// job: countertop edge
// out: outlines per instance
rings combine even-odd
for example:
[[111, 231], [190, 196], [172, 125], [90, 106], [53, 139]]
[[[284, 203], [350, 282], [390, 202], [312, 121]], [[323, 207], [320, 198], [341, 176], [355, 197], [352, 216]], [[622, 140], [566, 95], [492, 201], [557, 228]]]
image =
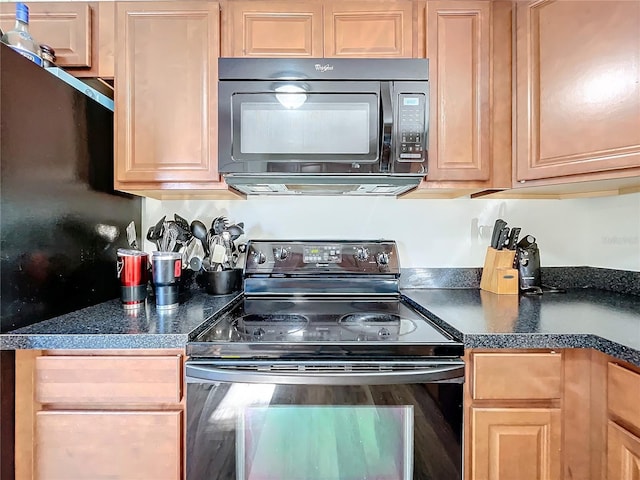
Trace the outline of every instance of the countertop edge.
[[465, 349], [556, 349], [579, 348], [593, 349], [619, 360], [627, 362], [640, 367], [640, 350], [630, 347], [595, 334], [584, 333], [468, 333], [460, 331], [403, 293], [402, 299], [448, 333], [462, 342]]

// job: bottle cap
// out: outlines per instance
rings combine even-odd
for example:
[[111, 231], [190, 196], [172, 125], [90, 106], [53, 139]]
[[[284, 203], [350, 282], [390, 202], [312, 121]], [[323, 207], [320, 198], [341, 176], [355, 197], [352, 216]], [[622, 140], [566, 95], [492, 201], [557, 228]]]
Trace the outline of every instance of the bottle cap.
[[19, 2], [17, 3], [16, 4], [16, 19], [24, 23], [29, 23], [29, 9], [27, 5], [23, 3]]

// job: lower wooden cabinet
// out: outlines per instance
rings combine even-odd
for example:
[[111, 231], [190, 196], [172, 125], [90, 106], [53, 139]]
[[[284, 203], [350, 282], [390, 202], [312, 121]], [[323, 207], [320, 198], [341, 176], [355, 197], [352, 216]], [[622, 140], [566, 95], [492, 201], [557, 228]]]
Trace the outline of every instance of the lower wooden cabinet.
[[554, 351], [469, 350], [466, 355], [467, 378], [465, 384], [465, 480], [556, 480], [561, 478], [563, 462], [563, 413], [562, 409], [563, 389], [563, 353]]
[[181, 447], [182, 411], [101, 411], [41, 411], [36, 414], [35, 437], [37, 480], [87, 480], [110, 479], [145, 480], [179, 480], [182, 474]]
[[613, 422], [609, 420], [608, 427], [607, 469], [608, 480], [635, 480], [640, 479], [640, 438], [627, 431]]
[[16, 407], [16, 480], [178, 480], [184, 478], [185, 403], [184, 392], [184, 350], [50, 350], [46, 351], [20, 351], [16, 353], [16, 365], [21, 365], [20, 371], [16, 367], [16, 404], [21, 406], [20, 413]]
[[472, 453], [471, 478], [475, 480], [487, 479], [504, 480], [550, 480], [560, 478], [561, 466], [561, 411], [557, 408], [471, 408], [471, 443]]

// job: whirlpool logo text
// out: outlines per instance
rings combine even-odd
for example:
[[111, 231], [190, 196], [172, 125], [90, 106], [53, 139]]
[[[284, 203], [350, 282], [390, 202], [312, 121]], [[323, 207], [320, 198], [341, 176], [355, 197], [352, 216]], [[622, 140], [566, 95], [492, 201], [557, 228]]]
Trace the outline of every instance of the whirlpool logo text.
[[322, 64], [315, 64], [315, 70], [321, 72], [332, 71], [334, 68], [334, 66], [330, 64], [320, 65]]

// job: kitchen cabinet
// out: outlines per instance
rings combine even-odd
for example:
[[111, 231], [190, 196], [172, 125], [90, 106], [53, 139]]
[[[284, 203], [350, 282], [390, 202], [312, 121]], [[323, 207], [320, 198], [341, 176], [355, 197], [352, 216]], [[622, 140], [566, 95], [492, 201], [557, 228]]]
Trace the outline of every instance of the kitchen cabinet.
[[607, 409], [608, 413], [607, 440], [607, 479], [612, 480], [630, 480], [640, 478], [640, 409], [637, 402], [640, 397], [640, 373], [625, 368], [610, 361], [608, 367]]
[[[51, 46], [56, 52], [56, 64], [77, 77], [113, 77], [113, 59], [112, 48], [114, 36], [113, 13], [113, 5], [101, 2], [34, 2], [28, 4], [30, 12], [29, 30], [37, 42]], [[0, 26], [4, 32], [13, 28], [15, 21], [15, 3], [0, 3]]]
[[416, 40], [413, 34], [414, 2], [401, 0], [343, 2], [339, 1], [311, 2], [275, 1], [237, 1], [230, 0], [222, 4], [223, 16], [223, 56], [242, 57], [344, 57], [409, 58], [414, 56]]
[[471, 479], [489, 479], [498, 478], [523, 480], [556, 479], [560, 478], [561, 466], [561, 417], [559, 408], [471, 408], [472, 450]]
[[540, 193], [565, 193], [606, 190], [636, 191], [640, 184], [640, 27], [640, 1], [616, 1], [568, 2], [537, 1], [533, 2], [516, 2], [516, 58], [515, 111], [516, 143], [514, 163], [514, 186], [526, 187], [520, 193], [535, 193], [537, 189], [526, 189], [530, 185], [537, 186], [564, 185], [538, 189]]
[[22, 456], [16, 456], [16, 472], [21, 472], [22, 478], [47, 479], [67, 479], [128, 478], [173, 480], [183, 477], [184, 439], [184, 390], [183, 370], [184, 352], [180, 350], [103, 350], [99, 351], [45, 351], [34, 354], [19, 352], [18, 360], [32, 367], [21, 376], [21, 390], [16, 392], [16, 402], [32, 404], [32, 408], [16, 421], [16, 449]]
[[234, 57], [323, 57], [322, 7], [321, 3], [281, 1], [272, 2], [266, 1], [243, 1], [223, 3], [223, 40], [222, 51], [224, 56]]
[[116, 6], [115, 93], [115, 189], [158, 198], [174, 198], [182, 196], [212, 198], [235, 198], [217, 172], [217, 61], [219, 54], [219, 7], [217, 3], [203, 1], [153, 2], [118, 2]]
[[413, 198], [440, 196], [453, 197], [488, 188], [505, 188], [511, 185], [511, 18], [512, 3], [473, 1], [427, 1], [425, 10], [426, 40], [426, 55], [430, 63], [429, 79], [431, 95], [429, 131], [429, 163], [427, 176], [418, 189], [404, 197]]
[[562, 371], [563, 359], [561, 353], [549, 351], [472, 351], [466, 352], [467, 378], [465, 384], [465, 435], [466, 440], [465, 447], [466, 480], [475, 480], [495, 478], [519, 479], [560, 479], [562, 464]]

